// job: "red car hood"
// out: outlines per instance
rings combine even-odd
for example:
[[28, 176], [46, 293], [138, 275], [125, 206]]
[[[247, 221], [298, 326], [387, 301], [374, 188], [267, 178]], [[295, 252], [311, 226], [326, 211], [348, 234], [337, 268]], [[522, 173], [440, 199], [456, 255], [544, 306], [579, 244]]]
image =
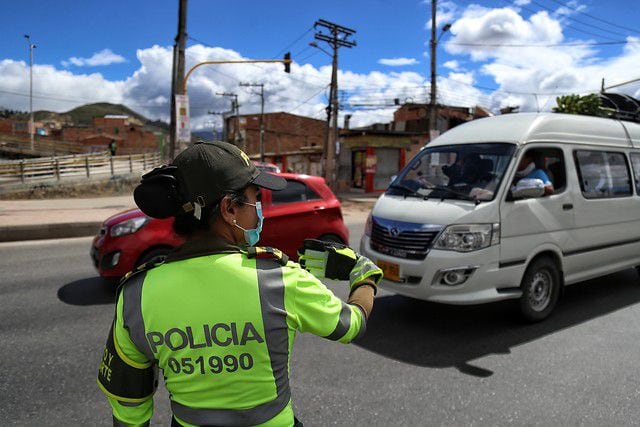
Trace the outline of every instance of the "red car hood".
[[110, 227], [114, 225], [130, 219], [137, 218], [145, 216], [141, 210], [134, 208], [114, 215], [105, 220], [103, 224]]

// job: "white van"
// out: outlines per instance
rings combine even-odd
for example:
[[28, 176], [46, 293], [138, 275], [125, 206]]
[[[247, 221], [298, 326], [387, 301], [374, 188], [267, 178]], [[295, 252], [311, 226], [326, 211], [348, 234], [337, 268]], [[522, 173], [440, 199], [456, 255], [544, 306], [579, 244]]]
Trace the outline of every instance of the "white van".
[[519, 299], [522, 314], [528, 321], [542, 320], [551, 313], [564, 286], [640, 265], [640, 124], [615, 120], [575, 115], [533, 113], [504, 115], [472, 121], [448, 131], [423, 148], [400, 173], [376, 203], [368, 219], [359, 251], [374, 261], [385, 271], [382, 287], [404, 296], [450, 304], [475, 304], [507, 299]]

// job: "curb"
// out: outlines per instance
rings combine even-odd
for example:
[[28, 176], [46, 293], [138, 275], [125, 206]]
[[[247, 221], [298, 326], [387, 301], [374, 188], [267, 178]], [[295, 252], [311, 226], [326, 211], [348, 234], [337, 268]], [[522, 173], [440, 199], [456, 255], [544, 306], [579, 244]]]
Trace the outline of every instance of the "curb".
[[97, 235], [102, 225], [102, 221], [97, 221], [93, 222], [64, 223], [50, 224], [23, 225], [15, 226], [6, 226], [0, 227], [0, 242], [5, 242], [62, 238], [81, 237]]

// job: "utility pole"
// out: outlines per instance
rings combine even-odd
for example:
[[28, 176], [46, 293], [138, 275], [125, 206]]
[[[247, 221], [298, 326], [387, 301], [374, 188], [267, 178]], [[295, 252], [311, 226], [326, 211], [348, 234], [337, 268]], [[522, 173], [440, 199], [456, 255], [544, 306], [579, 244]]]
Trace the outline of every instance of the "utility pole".
[[[241, 148], [241, 141], [239, 125], [239, 110], [238, 95], [234, 93], [222, 92], [224, 93], [216, 93], [217, 96], [221, 96], [228, 97], [232, 98], [231, 111], [234, 116], [235, 125], [234, 128], [234, 145], [235, 145]], [[226, 131], [226, 137], [229, 138], [229, 131], [225, 125]]]
[[208, 115], [220, 116], [222, 120], [222, 136], [221, 138], [218, 132], [216, 128], [215, 130], [215, 121], [213, 122], [214, 124], [214, 137], [218, 140], [226, 141], [226, 122], [225, 124], [226, 117], [229, 113], [233, 113], [233, 111], [222, 112], [218, 111], [208, 111]]
[[431, 79], [430, 88], [430, 102], [429, 133], [429, 141], [431, 141], [434, 133], [437, 129], [437, 123], [436, 98], [437, 94], [436, 79], [436, 49], [437, 45], [436, 34], [437, 25], [436, 18], [437, 0], [431, 0], [431, 29], [430, 52]]
[[30, 120], [29, 122], [30, 144], [30, 150], [34, 152], [34, 124], [32, 95], [33, 89], [33, 49], [37, 47], [36, 45], [31, 42], [30, 35], [26, 34], [24, 36], [27, 40], [29, 47], [29, 69], [30, 75], [29, 84], [30, 88], [29, 95]]
[[259, 125], [260, 129], [259, 149], [260, 153], [260, 161], [263, 162], [265, 161], [265, 144], [264, 137], [265, 139], [264, 118], [264, 84], [252, 83], [240, 83], [240, 86], [247, 87], [259, 87], [260, 89], [261, 104], [260, 123]]
[[339, 136], [338, 121], [339, 106], [338, 99], [338, 80], [337, 76], [338, 66], [338, 51], [340, 47], [346, 47], [350, 48], [356, 46], [356, 41], [346, 40], [355, 34], [355, 30], [321, 19], [314, 24], [314, 29], [320, 27], [328, 30], [329, 34], [324, 34], [321, 30], [315, 34], [314, 39], [328, 43], [333, 50], [332, 61], [332, 73], [330, 89], [330, 97], [328, 109], [328, 114], [331, 119], [331, 131], [327, 132], [327, 137], [325, 143], [326, 147], [323, 151], [323, 158], [325, 178], [330, 188], [335, 189], [335, 167], [336, 161], [335, 157], [336, 145]]
[[186, 30], [187, 8], [187, 0], [179, 0], [179, 8], [178, 33], [175, 39], [172, 73], [171, 113], [170, 128], [170, 144], [168, 156], [169, 161], [172, 161], [175, 156], [176, 146], [176, 129], [177, 125], [176, 110], [176, 104], [175, 95], [184, 95], [185, 56], [185, 52], [187, 35]]

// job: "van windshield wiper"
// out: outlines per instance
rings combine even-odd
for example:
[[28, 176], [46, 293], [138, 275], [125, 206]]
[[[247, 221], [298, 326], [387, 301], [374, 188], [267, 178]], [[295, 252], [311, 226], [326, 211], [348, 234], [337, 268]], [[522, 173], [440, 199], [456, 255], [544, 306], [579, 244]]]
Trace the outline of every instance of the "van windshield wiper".
[[[410, 187], [400, 184], [399, 184], [394, 183], [389, 186], [389, 188], [395, 188], [403, 190], [413, 196], [423, 198], [424, 196], [425, 195], [419, 193], [418, 190], [413, 189]], [[408, 194], [405, 194], [405, 198], [406, 196]]]
[[432, 186], [424, 187], [431, 190], [445, 191], [449, 193], [457, 196], [465, 200], [473, 201], [477, 204], [479, 204], [480, 200], [476, 198], [460, 192], [454, 190], [445, 186], [438, 185]]

